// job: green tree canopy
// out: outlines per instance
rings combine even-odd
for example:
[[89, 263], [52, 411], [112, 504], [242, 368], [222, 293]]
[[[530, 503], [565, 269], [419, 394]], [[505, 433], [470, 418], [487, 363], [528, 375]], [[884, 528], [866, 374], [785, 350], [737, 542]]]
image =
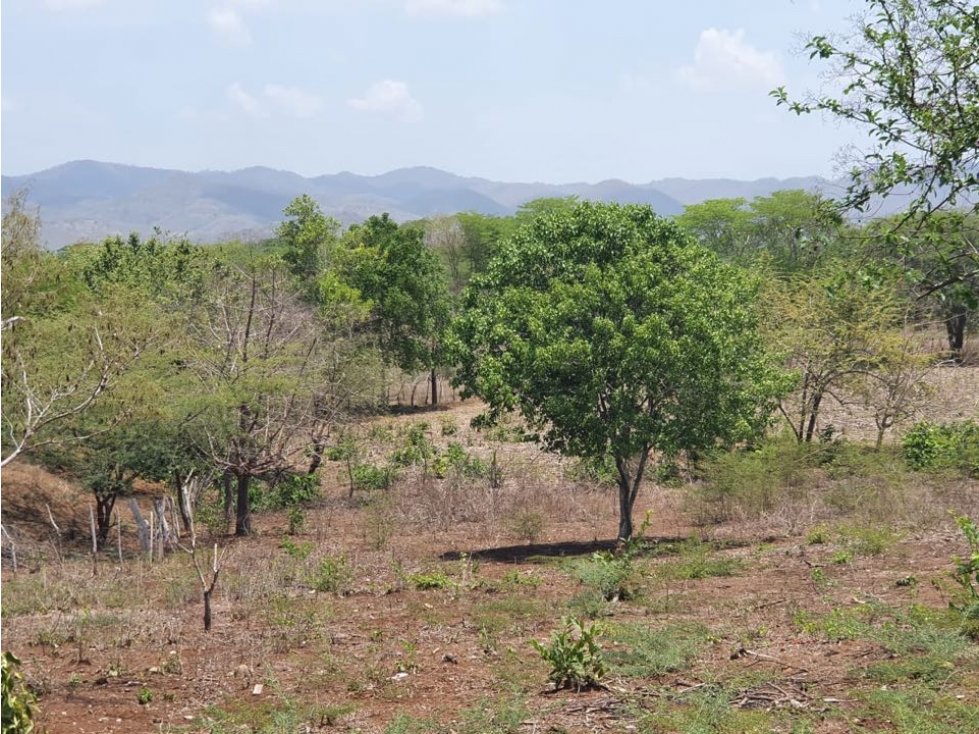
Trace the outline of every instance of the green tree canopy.
[[746, 437], [766, 422], [780, 376], [764, 355], [756, 329], [755, 286], [745, 275], [693, 242], [674, 223], [658, 218], [649, 207], [583, 203], [543, 214], [504, 243], [485, 275], [475, 278], [465, 295], [465, 310], [456, 327], [460, 367], [458, 379], [467, 395], [478, 395], [489, 403], [491, 414], [516, 409], [537, 431], [546, 448], [581, 457], [614, 461], [618, 472], [621, 539], [632, 535], [632, 511], [651, 451], [672, 455]]
[[287, 219], [280, 224], [275, 234], [285, 249], [283, 258], [291, 273], [302, 281], [313, 283], [325, 267], [330, 250], [338, 240], [339, 222], [323, 214], [317, 202], [308, 195], [304, 194], [295, 198], [284, 210]]
[[423, 226], [399, 225], [385, 214], [371, 217], [350, 233], [354, 244], [346, 254], [342, 267], [347, 281], [369, 305], [375, 324], [382, 353], [393, 363], [405, 371], [424, 369], [432, 370], [433, 404], [437, 402], [435, 370], [444, 363], [444, 336], [450, 316], [450, 303], [444, 267], [437, 254], [425, 246]]

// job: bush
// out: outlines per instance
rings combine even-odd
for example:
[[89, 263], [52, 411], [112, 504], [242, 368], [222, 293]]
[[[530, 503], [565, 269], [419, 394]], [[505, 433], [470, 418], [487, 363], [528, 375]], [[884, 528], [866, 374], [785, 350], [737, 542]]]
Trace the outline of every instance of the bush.
[[702, 462], [700, 467], [707, 484], [693, 488], [693, 510], [699, 522], [707, 524], [729, 520], [739, 517], [757, 518], [773, 510], [786, 496], [792, 497], [805, 491], [806, 482], [813, 467], [820, 462], [822, 449], [781, 437], [764, 442], [755, 448], [715, 452]]
[[587, 626], [572, 616], [562, 620], [564, 628], [552, 633], [550, 643], [546, 645], [536, 640], [530, 643], [550, 666], [549, 678], [557, 688], [568, 687], [577, 691], [597, 686], [608, 671], [598, 639], [604, 630], [596, 623]]
[[318, 474], [290, 473], [278, 478], [263, 487], [259, 482], [253, 482], [250, 488], [250, 500], [254, 509], [267, 510], [279, 510], [293, 507], [311, 502], [319, 496], [320, 482]]
[[606, 551], [600, 551], [592, 554], [591, 558], [578, 563], [575, 569], [576, 575], [581, 582], [595, 591], [606, 601], [628, 600], [634, 596], [635, 592], [633, 581], [634, 574], [631, 554], [623, 553], [619, 555]]
[[467, 478], [478, 478], [487, 475], [487, 466], [482, 460], [469, 454], [459, 442], [450, 442], [444, 452], [438, 453], [432, 465], [432, 474], [437, 478], [445, 478], [451, 473]]
[[322, 559], [314, 572], [310, 581], [315, 591], [333, 593], [341, 595], [345, 593], [353, 576], [349, 563], [345, 555], [341, 554], [336, 556], [328, 556]]
[[517, 512], [512, 519], [510, 523], [510, 530], [515, 536], [529, 544], [533, 543], [539, 538], [543, 531], [545, 524], [545, 520], [544, 516], [541, 512], [533, 510], [526, 509]]
[[354, 466], [351, 472], [354, 489], [371, 491], [388, 489], [397, 476], [397, 470], [394, 466], [380, 467], [369, 464], [359, 464]]
[[905, 459], [911, 468], [918, 471], [952, 471], [974, 477], [979, 477], [979, 423], [972, 421], [956, 423], [938, 424], [922, 421], [915, 424], [904, 436], [902, 444]]
[[34, 729], [35, 697], [25, 686], [22, 675], [16, 670], [20, 664], [20, 660], [7, 650], [0, 660], [0, 669], [2, 680], [2, 734], [28, 734]]

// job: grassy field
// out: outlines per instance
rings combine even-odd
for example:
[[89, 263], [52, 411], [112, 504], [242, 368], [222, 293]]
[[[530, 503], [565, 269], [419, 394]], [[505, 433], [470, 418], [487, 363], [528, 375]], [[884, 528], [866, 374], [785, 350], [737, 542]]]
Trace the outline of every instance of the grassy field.
[[[256, 537], [226, 538], [215, 507], [201, 508], [201, 547], [219, 544], [223, 553], [211, 632], [203, 632], [200, 582], [188, 554], [178, 550], [152, 561], [139, 552], [129, 515], [122, 515], [122, 564], [113, 545], [95, 567], [86, 551], [87, 497], [69, 483], [24, 464], [11, 466], [3, 476], [3, 524], [15, 541], [17, 570], [5, 537], [2, 594], [3, 647], [22, 657], [25, 677], [39, 696], [40, 726], [48, 732], [499, 732], [845, 732], [970, 733], [979, 731], [979, 649], [970, 623], [948, 607], [959, 592], [949, 573], [968, 548], [950, 513], [979, 515], [979, 483], [961, 476], [913, 473], [891, 445], [879, 454], [866, 447], [866, 420], [839, 407], [832, 417], [847, 439], [805, 450], [776, 440], [753, 460], [730, 456], [698, 474], [685, 467], [650, 479], [639, 500], [637, 522], [647, 517], [644, 538], [625, 554], [614, 555], [615, 497], [597, 469], [541, 452], [513, 424], [478, 433], [468, 426], [480, 406], [466, 402], [441, 410], [377, 419], [357, 428], [356, 487], [351, 498], [345, 461], [329, 462], [320, 498], [299, 510], [256, 514]], [[572, 617], [594, 636], [605, 669], [598, 686], [556, 689], [533, 640], [548, 646]], [[979, 370], [943, 370], [932, 410], [939, 420], [975, 417]], [[388, 489], [379, 488], [392, 461], [400, 473]]]

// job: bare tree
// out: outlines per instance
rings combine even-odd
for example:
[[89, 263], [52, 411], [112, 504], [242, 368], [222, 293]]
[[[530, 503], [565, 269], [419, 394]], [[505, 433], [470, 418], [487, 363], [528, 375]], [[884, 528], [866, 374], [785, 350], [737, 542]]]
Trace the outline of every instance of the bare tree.
[[235, 534], [248, 535], [251, 531], [249, 491], [252, 479], [273, 479], [295, 471], [309, 460], [311, 470], [317, 467], [331, 427], [343, 420], [353, 394], [348, 370], [356, 360], [355, 337], [340, 324], [323, 319], [294, 289], [286, 272], [274, 263], [224, 269], [208, 285], [204, 301], [189, 314], [189, 329], [197, 345], [190, 363], [207, 395], [207, 405], [196, 420], [201, 430], [202, 451], [235, 483]]

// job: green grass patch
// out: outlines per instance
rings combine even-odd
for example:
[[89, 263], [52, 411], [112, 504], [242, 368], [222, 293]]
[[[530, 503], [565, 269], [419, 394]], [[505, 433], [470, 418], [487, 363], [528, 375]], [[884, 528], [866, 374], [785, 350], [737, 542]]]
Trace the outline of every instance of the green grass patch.
[[658, 676], [686, 669], [697, 657], [708, 641], [709, 636], [707, 628], [700, 625], [688, 626], [672, 626], [653, 631], [646, 623], [608, 625], [608, 638], [614, 644], [609, 646], [607, 658], [614, 674], [626, 677], [644, 678]]
[[743, 569], [743, 562], [738, 559], [716, 555], [714, 548], [711, 544], [704, 543], [696, 539], [691, 539], [684, 543], [676, 558], [660, 564], [655, 571], [656, 576], [665, 580], [697, 580], [715, 577], [722, 577], [731, 576]]

